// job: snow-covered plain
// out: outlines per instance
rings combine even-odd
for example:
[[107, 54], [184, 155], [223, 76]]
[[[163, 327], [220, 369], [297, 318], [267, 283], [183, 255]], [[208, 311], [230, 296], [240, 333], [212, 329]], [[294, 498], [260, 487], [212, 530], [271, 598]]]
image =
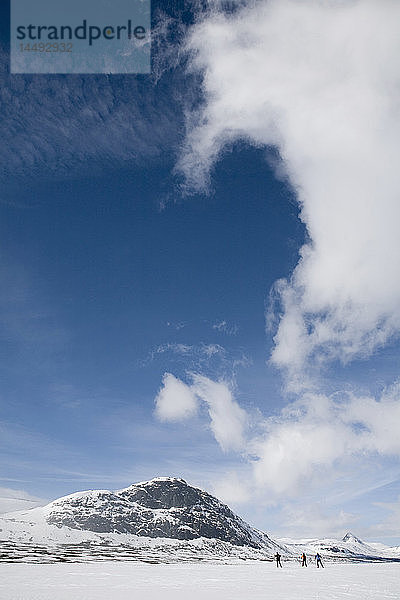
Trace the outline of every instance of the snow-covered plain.
[[255, 562], [231, 565], [213, 564], [151, 564], [119, 562], [103, 562], [99, 563], [39, 564], [0, 564], [0, 599], [7, 600], [132, 600], [138, 598], [142, 600], [248, 600], [367, 600], [400, 600], [400, 565], [396, 563], [372, 564], [348, 564], [328, 563], [325, 569], [316, 569], [314, 565], [304, 568], [293, 562], [285, 564], [279, 571], [272, 562]]

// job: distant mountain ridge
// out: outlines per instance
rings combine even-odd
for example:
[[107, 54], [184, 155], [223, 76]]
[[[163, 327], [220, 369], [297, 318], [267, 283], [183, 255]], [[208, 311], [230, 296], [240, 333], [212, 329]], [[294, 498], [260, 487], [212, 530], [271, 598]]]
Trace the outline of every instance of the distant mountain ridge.
[[398, 559], [398, 554], [395, 548], [386, 547], [383, 545], [378, 544], [379, 548], [362, 541], [352, 533], [348, 532], [341, 540], [329, 538], [317, 539], [308, 539], [292, 540], [288, 538], [280, 538], [280, 542], [297, 554], [304, 552], [314, 556], [317, 552], [326, 557], [337, 560], [362, 561], [368, 560], [368, 561], [392, 559]]

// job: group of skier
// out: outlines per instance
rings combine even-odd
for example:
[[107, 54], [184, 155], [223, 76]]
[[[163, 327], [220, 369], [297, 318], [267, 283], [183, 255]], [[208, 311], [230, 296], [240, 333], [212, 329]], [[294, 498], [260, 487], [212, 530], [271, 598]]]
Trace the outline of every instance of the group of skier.
[[[317, 568], [322, 567], [320, 568], [324, 568], [321, 557], [319, 553], [318, 552], [315, 556], [316, 564]], [[276, 561], [276, 566], [282, 568], [281, 559], [281, 555], [277, 552], [274, 556], [274, 557]], [[303, 566], [307, 567], [307, 558], [305, 553], [303, 552], [300, 558], [301, 558], [301, 565], [303, 568]]]

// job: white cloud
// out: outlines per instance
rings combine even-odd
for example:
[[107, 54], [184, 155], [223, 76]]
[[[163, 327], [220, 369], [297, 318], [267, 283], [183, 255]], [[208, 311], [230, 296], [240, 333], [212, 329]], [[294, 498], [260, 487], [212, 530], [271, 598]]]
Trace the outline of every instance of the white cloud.
[[236, 450], [240, 450], [244, 448], [245, 443], [244, 436], [244, 432], [246, 425], [247, 417], [245, 412], [234, 399], [232, 392], [227, 383], [223, 381], [216, 382], [204, 376], [198, 375], [193, 375], [193, 389], [197, 396], [207, 404], [211, 423], [210, 427], [216, 439], [223, 451]]
[[367, 459], [372, 474], [372, 464], [384, 458], [400, 456], [400, 441], [398, 433], [398, 424], [400, 420], [400, 385], [396, 384], [384, 393], [380, 399], [350, 395], [343, 399], [337, 400], [322, 395], [310, 394], [304, 396], [284, 409], [278, 417], [271, 417], [263, 423], [264, 431], [261, 435], [254, 437], [250, 445], [253, 461], [255, 482], [258, 487], [269, 490], [273, 496], [292, 496], [314, 483], [321, 483], [322, 479], [336, 475], [336, 470], [348, 464]]
[[241, 138], [259, 146], [278, 146], [285, 169], [297, 193], [310, 240], [301, 250], [301, 258], [289, 281], [280, 281], [277, 287], [283, 308], [272, 358], [275, 364], [286, 369], [297, 387], [301, 387], [303, 365], [336, 358], [346, 362], [357, 356], [366, 356], [399, 333], [400, 325], [400, 239], [398, 235], [400, 172], [397, 167], [400, 142], [399, 74], [400, 70], [399, 3], [393, 0], [358, 0], [347, 3], [283, 0], [254, 2], [232, 16], [213, 12], [195, 26], [188, 42], [193, 68], [203, 73], [204, 103], [199, 113], [189, 114], [187, 139], [178, 168], [184, 173], [189, 186], [207, 187], [209, 170], [226, 144]]
[[[308, 393], [283, 408], [278, 415], [254, 420], [236, 401], [230, 386], [226, 381], [214, 381], [202, 375], [192, 374], [192, 384], [188, 385], [170, 374], [166, 374], [163, 379], [163, 386], [156, 398], [156, 416], [163, 421], [177, 421], [189, 418], [196, 414], [198, 402], [203, 401], [207, 408], [210, 421], [210, 428], [216, 440], [224, 452], [241, 452], [244, 463], [248, 465], [246, 486], [238, 491], [236, 502], [240, 502], [252, 489], [252, 494], [265, 493], [265, 502], [272, 504], [280, 498], [290, 498], [313, 488], [328, 486], [350, 468], [355, 471], [366, 459], [372, 480], [363, 484], [369, 486], [379, 470], [380, 461], [400, 457], [400, 438], [398, 434], [398, 424], [400, 420], [400, 382], [385, 390], [379, 399], [347, 393], [338, 398], [336, 394], [331, 397], [320, 394]], [[220, 484], [225, 496], [230, 494], [233, 488], [232, 476]], [[347, 493], [354, 494], [354, 490], [347, 486]]]
[[[400, 4], [393, 0], [356, 0], [349, 2], [302, 0], [264, 0], [250, 2], [232, 15], [213, 10], [194, 26], [187, 43], [193, 70], [203, 75], [204, 102], [199, 109], [188, 113], [188, 129], [178, 168], [185, 176], [188, 188], [208, 188], [211, 169], [225, 148], [240, 138], [259, 147], [277, 147], [281, 160], [279, 171], [287, 176], [296, 193], [308, 236], [295, 269], [288, 279], [277, 281], [273, 291], [278, 301], [272, 309], [278, 322], [271, 362], [285, 371], [289, 388], [299, 393], [299, 398], [274, 417], [260, 419], [246, 435], [245, 446], [249, 471], [249, 489], [270, 503], [315, 489], [333, 491], [339, 479], [345, 503], [345, 476], [363, 471], [363, 488], [370, 486], [380, 466], [400, 457], [398, 429], [400, 414], [400, 390], [397, 384], [380, 397], [347, 395], [329, 397], [313, 391], [315, 369], [327, 361], [338, 360], [346, 363], [357, 357], [366, 357], [400, 334], [400, 238], [398, 234], [400, 174], [397, 165], [400, 146], [400, 39], [398, 32]], [[321, 510], [320, 525], [329, 512], [332, 530], [350, 524], [352, 517], [348, 511]], [[290, 513], [301, 528], [308, 518], [307, 512]], [[208, 385], [202, 399], [212, 396]], [[209, 405], [211, 414], [218, 404]], [[346, 486], [354, 493], [354, 483]]]
[[195, 415], [197, 411], [197, 399], [190, 387], [169, 373], [166, 373], [163, 378], [162, 386], [155, 399], [156, 406], [155, 413], [158, 419], [162, 421], [181, 421], [186, 419]]
[[193, 383], [190, 387], [172, 374], [166, 373], [163, 379], [163, 385], [156, 397], [156, 416], [163, 421], [178, 421], [192, 417], [196, 413], [198, 400], [203, 401], [207, 406], [210, 419], [210, 427], [216, 440], [224, 452], [242, 450], [245, 444], [244, 435], [247, 419], [246, 413], [237, 403], [227, 382], [223, 381], [216, 382], [202, 375], [192, 374]]
[[292, 415], [284, 411], [280, 418], [267, 420], [265, 424], [266, 428], [266, 434], [254, 440], [252, 446], [253, 455], [257, 457], [254, 463], [254, 474], [257, 486], [265, 488], [275, 496], [296, 494], [305, 483], [309, 484], [312, 477], [320, 471], [332, 466], [336, 459], [344, 455], [348, 449], [350, 431], [340, 420], [331, 421], [331, 414], [332, 410], [327, 400], [321, 412], [324, 398], [318, 397], [291, 406]]

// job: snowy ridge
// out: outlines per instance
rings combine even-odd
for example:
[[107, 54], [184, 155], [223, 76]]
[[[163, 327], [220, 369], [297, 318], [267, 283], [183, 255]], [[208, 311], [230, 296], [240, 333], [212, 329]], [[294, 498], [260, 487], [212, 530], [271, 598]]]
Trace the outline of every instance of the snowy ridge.
[[400, 546], [392, 546], [392, 547], [376, 542], [373, 542], [369, 543], [370, 548], [371, 547], [376, 551], [382, 556], [389, 556], [395, 558], [399, 558], [400, 560]]
[[367, 544], [350, 532], [349, 532], [340, 540], [331, 538], [315, 539], [305, 539], [295, 540], [288, 538], [281, 538], [278, 540], [292, 550], [294, 554], [299, 555], [304, 552], [312, 557], [318, 552], [322, 556], [334, 560], [359, 561], [392, 560], [396, 560], [400, 558], [400, 553], [397, 553], [395, 548], [391, 548], [380, 544]]

